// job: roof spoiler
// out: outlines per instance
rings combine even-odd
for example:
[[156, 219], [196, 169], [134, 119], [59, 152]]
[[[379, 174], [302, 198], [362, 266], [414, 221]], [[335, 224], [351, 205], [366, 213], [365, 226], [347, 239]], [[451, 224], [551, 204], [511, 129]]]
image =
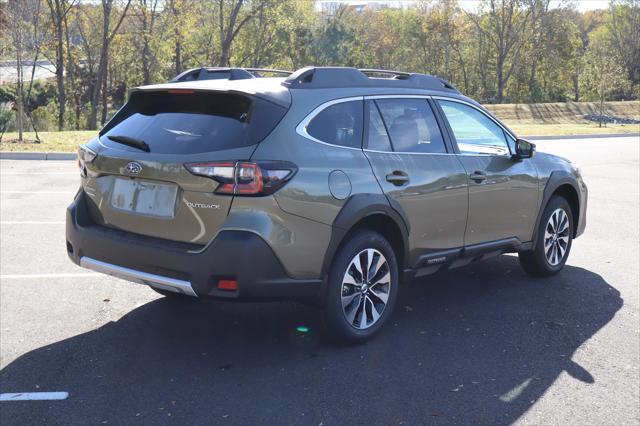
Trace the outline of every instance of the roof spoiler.
[[272, 74], [286, 76], [292, 75], [292, 71], [281, 70], [277, 69], [259, 68], [242, 68], [220, 67], [201, 67], [187, 70], [170, 80], [170, 82], [177, 82], [218, 79], [237, 80], [257, 78], [262, 77], [266, 74]]
[[315, 89], [349, 87], [381, 87], [404, 88], [459, 92], [454, 86], [441, 78], [425, 74], [375, 69], [359, 69], [347, 67], [306, 67], [293, 72], [282, 84], [292, 89]]

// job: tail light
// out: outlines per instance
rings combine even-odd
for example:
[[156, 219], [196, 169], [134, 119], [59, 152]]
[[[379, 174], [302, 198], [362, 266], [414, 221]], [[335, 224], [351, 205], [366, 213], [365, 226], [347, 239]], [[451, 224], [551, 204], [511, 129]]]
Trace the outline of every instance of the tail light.
[[285, 185], [287, 181], [291, 179], [298, 169], [293, 163], [280, 161], [242, 162], [244, 161], [228, 162], [202, 163], [191, 163], [184, 166], [193, 174], [210, 178], [219, 183], [214, 193], [221, 194], [255, 196], [270, 195]]

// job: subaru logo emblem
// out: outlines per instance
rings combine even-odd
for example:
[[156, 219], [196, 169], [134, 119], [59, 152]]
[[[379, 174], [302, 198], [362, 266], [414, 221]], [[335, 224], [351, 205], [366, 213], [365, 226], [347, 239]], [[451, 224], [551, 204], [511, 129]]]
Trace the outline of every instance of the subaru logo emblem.
[[126, 165], [125, 169], [127, 173], [136, 175], [140, 173], [142, 170], [142, 166], [140, 163], [136, 162], [131, 162]]

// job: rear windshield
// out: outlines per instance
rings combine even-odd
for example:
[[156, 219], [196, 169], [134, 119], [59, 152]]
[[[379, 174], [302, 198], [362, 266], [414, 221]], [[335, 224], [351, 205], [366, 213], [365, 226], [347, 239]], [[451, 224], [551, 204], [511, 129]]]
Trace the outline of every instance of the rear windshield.
[[101, 142], [108, 147], [135, 151], [136, 148], [110, 140], [109, 136], [123, 136], [145, 142], [149, 147], [150, 153], [173, 154], [193, 154], [242, 147], [256, 144], [266, 137], [286, 113], [286, 108], [258, 98], [235, 94], [187, 91], [173, 92], [135, 92], [122, 110], [118, 112], [102, 131], [100, 137]]

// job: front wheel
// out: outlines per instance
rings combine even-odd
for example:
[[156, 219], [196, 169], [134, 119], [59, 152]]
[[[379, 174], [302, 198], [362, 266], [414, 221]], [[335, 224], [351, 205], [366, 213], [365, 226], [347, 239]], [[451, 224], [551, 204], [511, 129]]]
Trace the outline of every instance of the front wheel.
[[373, 231], [362, 231], [355, 234], [338, 252], [333, 262], [327, 281], [326, 297], [324, 310], [325, 324], [330, 337], [342, 343], [362, 343], [376, 334], [391, 315], [396, 301], [399, 279], [397, 262], [393, 248], [383, 236]]
[[565, 198], [554, 195], [548, 203], [543, 213], [539, 226], [534, 250], [519, 253], [519, 258], [521, 265], [526, 272], [534, 276], [549, 276], [558, 273], [563, 267], [568, 257], [572, 245], [573, 229], [573, 217], [571, 207]]

